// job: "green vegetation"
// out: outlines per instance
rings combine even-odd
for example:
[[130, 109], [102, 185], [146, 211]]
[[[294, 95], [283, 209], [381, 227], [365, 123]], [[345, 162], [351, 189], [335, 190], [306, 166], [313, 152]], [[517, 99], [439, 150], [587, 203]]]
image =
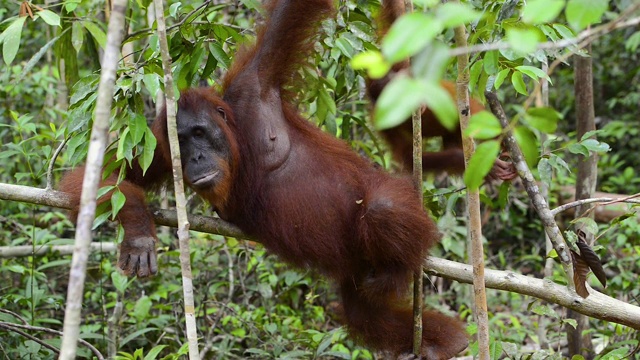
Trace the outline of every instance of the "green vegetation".
[[[588, 153], [599, 153], [597, 191], [632, 195], [640, 192], [640, 132], [638, 106], [640, 102], [640, 33], [637, 25], [598, 35], [592, 42], [594, 98], [598, 140], [576, 138], [572, 60], [567, 55], [579, 50], [573, 45], [540, 49], [540, 44], [565, 42], [591, 26], [640, 16], [637, 2], [622, 0], [471, 1], [460, 4], [415, 0], [416, 12], [399, 20], [379, 47], [374, 18], [379, 9], [379, 1], [341, 0], [336, 18], [325, 23], [313, 62], [321, 71], [304, 70], [301, 91], [295, 91], [302, 109], [318, 126], [349, 143], [353, 149], [389, 171], [396, 169], [386, 146], [374, 131], [399, 124], [424, 102], [447, 122], [456, 106], [437, 83], [443, 78], [456, 81], [455, 57], [451, 57], [453, 28], [466, 23], [470, 46], [504, 41], [504, 48], [472, 51], [469, 70], [472, 95], [483, 100], [485, 88], [497, 90], [537, 179], [549, 185], [552, 208], [561, 202], [560, 191], [576, 184], [576, 166]], [[106, 15], [103, 2], [69, 0], [48, 4], [0, 0], [0, 183], [45, 188], [50, 161], [55, 185], [63, 172], [85, 161], [100, 72], [100, 59], [106, 40]], [[266, 253], [259, 243], [192, 232], [191, 253], [199, 341], [204, 359], [366, 359], [383, 358], [348, 339], [338, 320], [340, 309], [334, 289], [313, 272], [288, 267]], [[82, 312], [81, 337], [105, 355], [117, 355], [117, 359], [179, 359], [187, 353], [177, 241], [172, 230], [160, 234], [159, 274], [149, 279], [124, 278], [115, 268], [116, 253], [94, 251], [90, 258]], [[71, 255], [53, 252], [37, 256], [0, 257], [0, 359], [57, 359], [53, 350], [23, 334], [29, 334], [58, 349], [61, 344], [58, 332], [11, 327], [10, 323], [61, 331]], [[239, 44], [250, 39], [261, 17], [259, 0], [189, 2], [169, 1], [166, 5], [173, 70], [177, 89], [214, 83], [228, 67]], [[162, 66], [153, 23], [148, 23], [149, 1], [130, 1], [127, 15], [129, 31], [120, 65], [115, 87], [108, 157], [118, 158], [111, 171], [139, 154], [148, 163], [155, 142], [144, 123], [154, 118], [157, 92], [164, 90]], [[562, 307], [517, 293], [487, 290], [492, 359], [563, 359], [566, 355], [565, 326], [575, 325]], [[542, 279], [547, 256], [543, 228], [524, 191], [517, 185], [482, 186], [486, 267], [514, 271]], [[432, 255], [467, 263], [464, 185], [479, 186], [499, 151], [501, 128], [491, 113], [485, 113], [471, 120], [480, 153], [466, 178], [426, 175], [424, 198], [444, 236]], [[603, 262], [609, 280], [606, 290], [590, 276], [591, 287], [636, 306], [640, 303], [640, 223], [631, 204], [609, 221], [580, 220], [597, 236], [594, 249]], [[0, 247], [73, 245], [73, 226], [61, 209], [0, 199]], [[590, 318], [588, 330], [596, 359], [623, 359], [640, 345], [638, 332], [626, 326]], [[426, 282], [426, 305], [461, 315], [474, 334], [471, 286], [431, 276]], [[397, 79], [373, 111], [363, 88], [367, 73], [378, 76], [407, 56], [413, 56], [411, 75]], [[122, 236], [107, 207], [96, 220], [96, 242], [113, 242]], [[528, 102], [538, 95], [537, 83], [550, 79], [549, 106], [532, 108]], [[211, 215], [206, 204], [193, 197], [188, 204], [190, 213]], [[556, 217], [571, 237], [575, 228], [570, 215]], [[567, 280], [557, 263], [550, 278], [560, 284]], [[93, 358], [90, 349], [80, 344], [78, 358]], [[550, 76], [542, 67], [561, 59]], [[424, 147], [438, 149], [437, 141], [429, 140]], [[67, 145], [58, 157], [53, 154], [64, 141]], [[466, 354], [477, 354], [477, 342]]]

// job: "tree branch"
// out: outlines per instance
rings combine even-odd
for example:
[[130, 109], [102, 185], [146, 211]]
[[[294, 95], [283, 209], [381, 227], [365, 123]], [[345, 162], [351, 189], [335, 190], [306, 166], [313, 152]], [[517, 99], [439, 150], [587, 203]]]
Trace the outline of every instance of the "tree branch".
[[[640, 330], [640, 307], [629, 304], [591, 289], [589, 298], [584, 299], [563, 285], [559, 285], [547, 279], [540, 279], [519, 274], [509, 271], [485, 269], [485, 283], [488, 288], [518, 293], [554, 303], [591, 317], [616, 323]], [[473, 279], [471, 266], [443, 259], [430, 257], [425, 262], [425, 272], [463, 283], [471, 284]]]
[[[625, 303], [593, 290], [587, 299], [583, 299], [563, 286], [550, 281], [521, 275], [510, 271], [506, 271], [486, 269], [484, 274], [486, 286], [493, 289], [508, 291], [530, 296], [566, 307], [591, 317], [624, 325], [640, 330], [640, 307]], [[65, 193], [21, 186], [0, 183], [0, 199], [18, 201], [69, 209], [70, 201]], [[442, 259], [430, 257], [425, 261], [425, 271], [449, 279], [465, 283], [472, 284], [472, 266]], [[218, 218], [190, 215], [191, 230], [234, 237], [240, 239], [249, 239], [250, 237], [242, 233], [237, 227]], [[155, 210], [154, 214], [157, 224], [176, 227], [177, 223], [175, 212], [164, 210]], [[12, 194], [15, 190], [21, 195]]]

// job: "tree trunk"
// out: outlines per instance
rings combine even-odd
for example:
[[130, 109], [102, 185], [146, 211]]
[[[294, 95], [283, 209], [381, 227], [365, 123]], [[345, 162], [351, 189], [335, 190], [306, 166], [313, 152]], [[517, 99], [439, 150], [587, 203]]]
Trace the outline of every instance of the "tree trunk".
[[[576, 119], [577, 137], [579, 141], [587, 131], [595, 130], [593, 95], [592, 68], [592, 57], [575, 56], [574, 90], [576, 99]], [[585, 332], [589, 327], [589, 322], [586, 316], [568, 310], [567, 317], [576, 320], [578, 326], [574, 329], [570, 324], [566, 326], [569, 351], [569, 357], [576, 355], [581, 355], [586, 359], [593, 359], [594, 355], [590, 334]], [[595, 191], [597, 176], [597, 156], [594, 152], [588, 158], [580, 158], [578, 165], [576, 184], [576, 200], [590, 198]], [[592, 205], [584, 205], [576, 209], [576, 218], [586, 216], [594, 216], [584, 214]], [[587, 233], [587, 241], [592, 245], [594, 234]], [[590, 53], [590, 46], [585, 49]]]

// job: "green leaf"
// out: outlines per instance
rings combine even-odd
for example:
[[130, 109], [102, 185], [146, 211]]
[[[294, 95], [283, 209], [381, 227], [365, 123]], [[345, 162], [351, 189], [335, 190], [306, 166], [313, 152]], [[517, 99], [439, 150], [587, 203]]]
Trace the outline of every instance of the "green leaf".
[[469, 161], [468, 167], [464, 174], [464, 181], [470, 191], [478, 189], [483, 182], [485, 177], [491, 169], [500, 151], [500, 142], [495, 140], [487, 141], [482, 143], [477, 146], [475, 152]]
[[97, 193], [96, 198], [99, 199], [109, 192], [113, 190], [116, 187], [113, 185], [106, 185], [108, 186], [104, 186], [98, 189]]
[[478, 82], [482, 73], [482, 69], [484, 68], [484, 61], [485, 60], [481, 59], [473, 63], [473, 64], [470, 69], [470, 73], [469, 80], [470, 81], [469, 85], [471, 89], [475, 89]]
[[324, 87], [320, 87], [319, 92], [319, 99], [318, 99], [327, 109], [328, 113], [332, 114], [336, 114], [337, 109], [336, 106], [335, 101], [331, 95], [329, 93]]
[[630, 52], [633, 52], [637, 50], [637, 49], [640, 45], [640, 31], [639, 31], [629, 37], [625, 43], [625, 49]]
[[516, 126], [513, 132], [517, 142], [521, 149], [527, 163], [530, 168], [535, 165], [539, 157], [539, 149], [537, 144], [537, 140], [535, 135], [532, 131], [527, 128], [523, 126]]
[[575, 38], [575, 34], [572, 30], [565, 26], [561, 24], [553, 24], [553, 27], [563, 39], [568, 39]]
[[376, 129], [381, 130], [392, 128], [406, 121], [411, 116], [412, 112], [421, 105], [423, 97], [422, 92], [425, 90], [420, 81], [401, 75], [396, 77], [385, 87], [376, 103], [374, 121], [374, 125]]
[[499, 53], [497, 50], [493, 50], [485, 53], [484, 58], [484, 69], [487, 74], [492, 75], [498, 73], [499, 69]]
[[423, 82], [424, 91], [423, 94], [424, 98], [423, 100], [445, 128], [452, 131], [458, 126], [459, 120], [457, 111], [457, 107], [449, 92], [444, 89], [443, 87], [436, 83], [428, 82], [427, 83]]
[[456, 107], [448, 92], [437, 83], [421, 81], [404, 76], [398, 76], [391, 81], [384, 89], [376, 104], [374, 125], [378, 129], [385, 129], [394, 127], [408, 120], [413, 112], [422, 104], [426, 104], [446, 128], [451, 129], [457, 127], [457, 112]]
[[143, 176], [151, 164], [154, 156], [154, 151], [157, 145], [157, 141], [152, 132], [147, 126], [145, 134], [145, 143], [143, 148], [143, 152], [139, 159], [140, 165], [143, 170]]
[[145, 116], [141, 114], [135, 113], [131, 111], [129, 113], [129, 127], [130, 133], [132, 137], [132, 141], [134, 146], [140, 143], [148, 128]]
[[577, 328], [577, 321], [574, 319], [561, 319], [561, 322], [569, 325], [573, 327], [574, 329]]
[[72, 89], [72, 94], [70, 100], [70, 105], [74, 105], [86, 98], [90, 95], [96, 92], [99, 79], [99, 75], [87, 75], [89, 76], [82, 77], [79, 81], [75, 83]]
[[133, 316], [140, 321], [148, 317], [150, 310], [152, 306], [152, 301], [149, 296], [143, 294], [136, 302], [134, 307]]
[[54, 26], [60, 26], [60, 16], [52, 11], [48, 10], [41, 10], [43, 11], [38, 11], [37, 14], [38, 15], [49, 25]]
[[151, 97], [154, 102], [156, 101], [156, 97], [158, 93], [159, 90], [160, 92], [160, 77], [158, 74], [154, 73], [150, 73], [148, 74], [144, 74], [143, 77], [143, 82], [145, 86], [148, 90]]
[[608, 144], [606, 143], [601, 142], [595, 139], [587, 139], [582, 141], [581, 140], [581, 144], [585, 146], [588, 150], [598, 153], [605, 153], [611, 150]]
[[527, 23], [534, 24], [538, 24], [552, 22], [560, 13], [564, 7], [566, 1], [562, 0], [532, 0], [527, 2], [522, 14], [522, 20]]
[[112, 214], [112, 219], [116, 220], [115, 219], [117, 215], [124, 205], [126, 200], [126, 198], [124, 194], [118, 189], [116, 189], [112, 194], [111, 198]]
[[558, 122], [561, 118], [561, 114], [556, 111], [552, 108], [546, 107], [540, 107], [536, 108], [532, 108], [528, 109], [526, 114], [524, 118], [527, 122], [530, 125], [534, 128], [548, 134], [551, 134], [555, 132], [557, 127]]
[[590, 25], [599, 23], [608, 6], [608, 0], [569, 0], [565, 12], [566, 17], [568, 22], [572, 28], [578, 31], [583, 29]]
[[498, 341], [492, 341], [490, 345], [490, 350], [489, 348], [490, 354], [490, 359], [500, 359], [503, 354], [502, 342]]
[[406, 59], [415, 54], [423, 48], [430, 42], [443, 30], [443, 26], [441, 22], [433, 17], [423, 13], [414, 12], [400, 17], [392, 26], [382, 42], [382, 52], [385, 57], [391, 64]]
[[209, 51], [220, 64], [223, 69], [228, 69], [230, 65], [231, 61], [229, 57], [219, 43], [215, 42], [211, 42], [210, 44], [209, 42]]
[[82, 21], [82, 24], [92, 36], [95, 39], [99, 46], [103, 49], [106, 47], [106, 35], [102, 29], [96, 24], [92, 22], [88, 21]]
[[437, 20], [440, 20], [445, 28], [452, 28], [478, 20], [482, 17], [482, 13], [475, 11], [467, 4], [447, 2], [437, 8], [436, 13]]
[[518, 53], [523, 54], [527, 54], [531, 53], [535, 51], [539, 41], [538, 31], [534, 29], [522, 29], [513, 27], [506, 30], [506, 39], [512, 49]]
[[130, 138], [130, 130], [128, 126], [123, 132], [119, 139], [118, 144], [116, 156], [117, 160], [120, 160], [126, 157], [128, 152], [131, 151], [131, 147], [127, 146], [127, 143]]
[[527, 95], [527, 91], [526, 86], [524, 82], [522, 73], [520, 72], [514, 71], [511, 78], [512, 85], [513, 85], [515, 90], [519, 93], [526, 96]]
[[475, 139], [479, 139], [483, 140], [488, 139], [492, 139], [498, 136], [502, 133], [502, 127], [497, 118], [491, 113], [487, 111], [482, 111], [473, 115], [472, 115], [469, 121], [469, 125], [465, 131], [465, 135]]
[[537, 82], [539, 78], [544, 78], [551, 84], [553, 83], [552, 82], [550, 78], [546, 72], [536, 67], [523, 65], [522, 66], [518, 66], [515, 68], [525, 74]]
[[145, 355], [144, 360], [155, 360], [158, 356], [161, 351], [169, 345], [159, 345], [154, 347]]
[[370, 78], [375, 79], [383, 78], [382, 77], [387, 74], [391, 67], [389, 63], [385, 61], [382, 55], [379, 51], [374, 50], [370, 50], [355, 55], [351, 60], [351, 64], [352, 68], [358, 70], [363, 69], [367, 69], [367, 74]]
[[18, 17], [10, 24], [0, 36], [2, 37], [3, 49], [3, 59], [6, 65], [10, 65], [15, 58], [20, 45], [20, 41], [22, 28], [25, 21], [28, 17]]
[[70, 13], [74, 11], [81, 2], [81, 0], [65, 0], [64, 2], [65, 10]]
[[494, 87], [497, 91], [502, 84], [506, 78], [509, 74], [511, 70], [512, 69], [507, 68], [500, 71], [497, 75], [494, 82]]
[[548, 185], [551, 185], [552, 175], [553, 168], [549, 162], [549, 159], [543, 157], [539, 162], [537, 167], [541, 182]]
[[342, 36], [336, 40], [335, 45], [341, 52], [342, 54], [348, 58], [352, 58], [355, 52], [354, 48], [350, 41], [346, 38], [346, 37]]
[[116, 289], [120, 294], [124, 294], [126, 289], [128, 285], [128, 278], [117, 271], [115, 271], [111, 273], [111, 279], [113, 284]]
[[139, 338], [144, 334], [149, 332], [156, 331], [159, 329], [155, 327], [146, 327], [148, 328], [141, 329], [129, 334], [120, 341], [120, 346], [124, 346], [126, 344], [131, 341]]
[[19, 84], [27, 75], [31, 75], [32, 70], [39, 61], [55, 44], [63, 35], [67, 30], [67, 28], [61, 32], [61, 34], [52, 39], [39, 49], [37, 53], [31, 57], [27, 63], [22, 70], [20, 76], [16, 80]]
[[77, 53], [79, 53], [84, 42], [84, 29], [81, 23], [76, 21], [72, 23], [72, 33], [71, 42], [73, 46]]
[[589, 151], [583, 144], [579, 143], [573, 143], [575, 144], [570, 144], [567, 148], [571, 153], [575, 154], [579, 154], [584, 156], [587, 157], [589, 156]]
[[570, 170], [569, 165], [564, 159], [557, 155], [553, 153], [549, 155], [549, 163], [556, 171], [560, 173], [565, 172], [568, 174], [572, 173], [571, 172], [571, 168]]

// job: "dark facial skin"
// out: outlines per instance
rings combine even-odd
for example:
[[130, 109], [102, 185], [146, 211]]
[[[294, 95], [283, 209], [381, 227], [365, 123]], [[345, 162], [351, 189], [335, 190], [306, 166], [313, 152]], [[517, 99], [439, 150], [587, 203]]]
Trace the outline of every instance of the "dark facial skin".
[[[208, 189], [215, 188], [218, 184], [227, 174], [228, 168], [221, 164], [229, 163], [231, 159], [228, 142], [222, 130], [208, 112], [202, 111], [195, 113], [188, 110], [179, 110], [177, 115], [178, 123], [178, 135], [180, 144], [183, 173], [188, 184], [195, 189]], [[224, 121], [226, 116], [222, 108], [218, 108], [214, 114]]]

